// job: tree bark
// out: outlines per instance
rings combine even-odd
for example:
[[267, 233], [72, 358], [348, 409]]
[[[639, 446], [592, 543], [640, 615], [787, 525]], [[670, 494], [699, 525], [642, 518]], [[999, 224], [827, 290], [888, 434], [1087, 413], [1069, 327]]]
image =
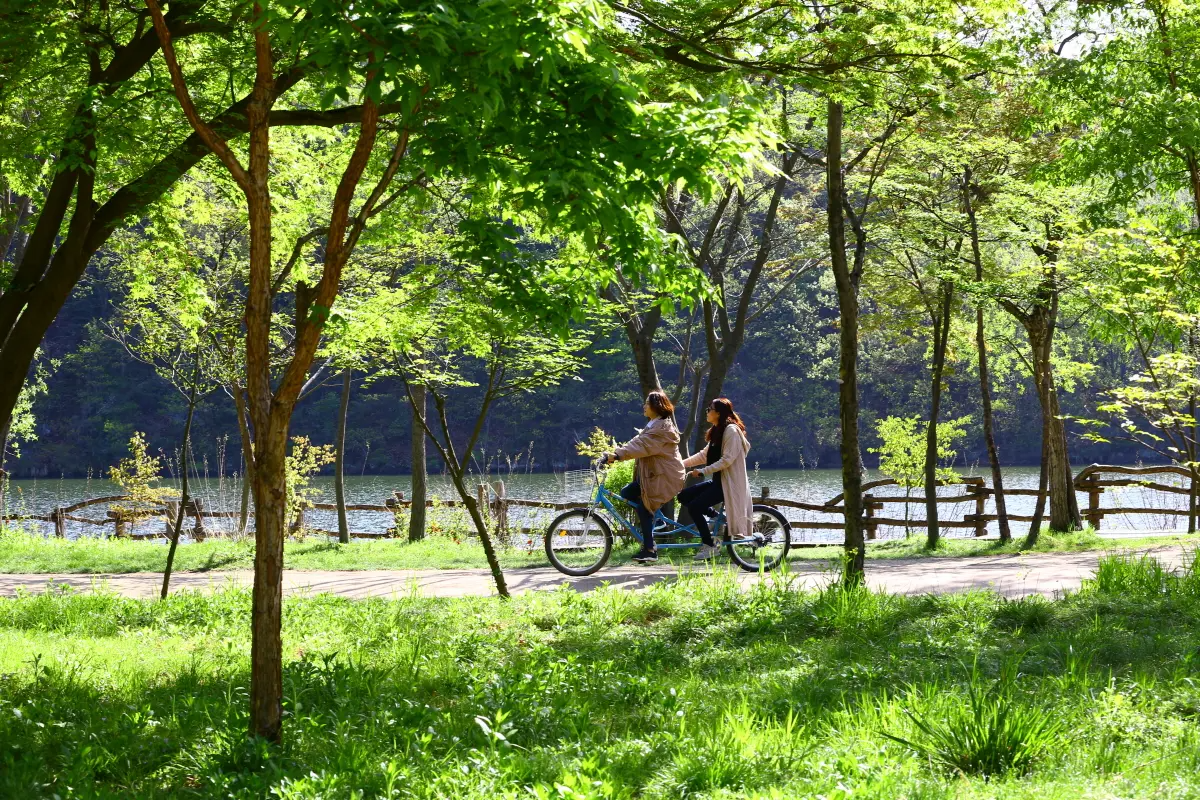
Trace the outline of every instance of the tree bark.
[[1052, 363], [1053, 339], [1056, 330], [1058, 305], [1057, 266], [1057, 244], [1052, 241], [1044, 247], [1033, 248], [1044, 261], [1042, 280], [1035, 290], [1035, 298], [1030, 311], [1024, 311], [1010, 300], [1001, 300], [1001, 305], [1023, 325], [1030, 345], [1033, 376], [1043, 419], [1043, 460], [1044, 476], [1048, 492], [1051, 530], [1065, 532], [1082, 528], [1082, 519], [1074, 489], [1074, 478], [1070, 464], [1065, 426], [1060, 415]]
[[418, 541], [424, 538], [426, 530], [427, 474], [426, 435], [424, 421], [427, 411], [426, 387], [415, 383], [411, 388], [412, 426], [411, 457], [412, 464], [411, 499], [408, 533], [408, 541]]
[[160, 598], [166, 599], [169, 592], [169, 585], [173, 567], [173, 563], [186, 514], [189, 497], [188, 453], [190, 448], [190, 440], [194, 411], [197, 404], [197, 394], [199, 378], [199, 357], [194, 368], [193, 377], [188, 399], [188, 408], [185, 422], [181, 452], [181, 490], [179, 506], [174, 524], [163, 576]]
[[282, 647], [281, 640], [283, 545], [287, 527], [286, 478], [287, 424], [257, 429], [254, 479], [255, 527], [255, 552], [252, 603], [251, 681], [250, 704], [251, 708], [250, 733], [270, 741], [280, 742], [282, 731]]
[[940, 525], [938, 515], [937, 493], [938, 425], [940, 414], [944, 366], [947, 348], [953, 293], [953, 283], [942, 280], [942, 299], [939, 316], [933, 319], [934, 342], [931, 384], [931, 398], [930, 417], [927, 429], [925, 461], [925, 502], [927, 518], [927, 548], [936, 549], [940, 539]]
[[1072, 472], [1068, 455], [1065, 426], [1061, 420], [1050, 357], [1051, 347], [1050, 332], [1044, 332], [1031, 340], [1035, 353], [1039, 398], [1048, 436], [1045, 449], [1051, 531], [1066, 532], [1078, 530], [1083, 526], [1074, 489]]
[[844, 176], [842, 166], [842, 135], [844, 123], [844, 109], [840, 102], [829, 100], [827, 104], [827, 214], [831, 264], [835, 279], [839, 311], [839, 414], [841, 426], [840, 447], [845, 531], [843, 581], [848, 586], [861, 585], [865, 575], [865, 545], [862, 519], [863, 509], [858, 417], [859, 413], [857, 387], [858, 321], [859, 313], [857, 283], [847, 261], [845, 223], [842, 204], [845, 194]]
[[335, 500], [337, 508], [339, 543], [348, 544], [350, 540], [346, 509], [344, 480], [345, 442], [351, 386], [351, 369], [344, 370], [342, 392], [339, 409], [335, 459]]

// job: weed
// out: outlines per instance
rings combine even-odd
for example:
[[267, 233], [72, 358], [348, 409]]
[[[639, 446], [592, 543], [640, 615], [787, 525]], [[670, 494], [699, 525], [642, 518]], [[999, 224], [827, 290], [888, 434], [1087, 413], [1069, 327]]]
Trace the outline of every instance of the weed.
[[1055, 749], [1061, 742], [1063, 721], [1055, 718], [1043, 707], [1029, 703], [1018, 696], [1010, 676], [1002, 676], [985, 685], [976, 665], [972, 670], [966, 688], [966, 698], [952, 698], [940, 718], [921, 714], [907, 708], [906, 713], [922, 735], [918, 742], [884, 732], [885, 737], [909, 747], [954, 773], [990, 777], [1003, 775], [1011, 770], [1022, 774], [1028, 771], [1038, 759]]

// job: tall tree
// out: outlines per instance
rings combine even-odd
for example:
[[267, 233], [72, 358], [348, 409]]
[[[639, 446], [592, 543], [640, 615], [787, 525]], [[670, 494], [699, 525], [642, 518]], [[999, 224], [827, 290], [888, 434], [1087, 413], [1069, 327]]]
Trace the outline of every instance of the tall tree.
[[[243, 194], [249, 218], [249, 275], [245, 317], [249, 414], [254, 428], [256, 541], [251, 662], [251, 733], [275, 741], [282, 735], [281, 611], [283, 543], [286, 530], [285, 461], [289, 421], [339, 292], [345, 266], [391, 182], [401, 170], [410, 177], [397, 191], [413, 187], [420, 175], [466, 174], [480, 187], [494, 186], [502, 216], [465, 218], [459, 250], [485, 267], [501, 289], [494, 301], [530, 309], [534, 317], [561, 328], [609, 270], [602, 265], [590, 281], [560, 279], [554, 292], [528, 272], [513, 243], [512, 221], [549, 226], [605, 244], [623, 264], [648, 265], [663, 252], [648, 205], [670, 179], [708, 183], [708, 165], [733, 158], [755, 139], [753, 116], [719, 105], [683, 109], [639, 104], [636, 87], [613, 79], [613, 56], [595, 40], [603, 19], [572, 4], [521, 3], [514, 6], [430, 2], [402, 8], [383, 0], [361, 4], [352, 20], [336, 0], [292, 6], [258, 1], [244, 20], [246, 37], [254, 43], [255, 73], [247, 111], [250, 144], [245, 161], [197, 111], [175, 53], [169, 25], [154, 0], [147, 0], [178, 101], [192, 127], [229, 172]], [[332, 197], [317, 283], [296, 280], [293, 353], [277, 385], [272, 386], [269, 357], [276, 282], [273, 276], [270, 117], [277, 87], [292, 65], [277, 59], [276, 43], [284, 41], [334, 81], [325, 100], [362, 95], [361, 122]], [[394, 143], [382, 159], [372, 157], [383, 103], [399, 107]], [[693, 288], [685, 272], [661, 271], [660, 288]], [[709, 129], [714, 115], [731, 122], [717, 134]], [[360, 192], [359, 184], [370, 171], [372, 188]]]
[[[665, 59], [693, 71], [712, 74], [733, 70], [756, 75], [769, 74], [814, 96], [809, 113], [814, 123], [823, 120], [824, 139], [805, 160], [824, 171], [829, 255], [839, 306], [839, 404], [845, 525], [845, 582], [856, 585], [862, 581], [864, 562], [857, 376], [859, 289], [868, 244], [865, 217], [873, 198], [874, 181], [887, 163], [879, 156], [912, 113], [937, 101], [946, 77], [953, 79], [979, 60], [977, 45], [996, 24], [1002, 9], [988, 5], [935, 4], [890, 0], [865, 8], [855, 3], [815, 3], [793, 0], [754, 7], [705, 2], [686, 7], [661, 0], [613, 3], [613, 7], [637, 20], [647, 56]], [[847, 186], [847, 174], [861, 167], [869, 175], [862, 187]], [[851, 135], [862, 132], [862, 142], [845, 143], [848, 108], [853, 115]], [[887, 121], [869, 134], [858, 122], [882, 118]], [[844, 143], [856, 147], [847, 158]], [[847, 221], [853, 240], [847, 238]]]
[[[179, 179], [211, 151], [197, 131], [179, 136], [181, 118], [163, 115], [173, 91], [167, 74], [150, 66], [159, 51], [159, 37], [144, 11], [128, 3], [63, 4], [52, 0], [30, 0], [6, 10], [0, 36], [0, 173], [23, 178], [17, 189], [28, 229], [1, 257], [9, 268], [0, 296], [0, 424], [10, 416], [41, 341], [93, 257], [128, 220], [142, 215]], [[228, 44], [240, 13], [232, 0], [177, 0], [162, 17], [166, 32], [195, 52], [197, 65], [187, 75], [208, 127], [227, 140], [248, 130], [251, 95], [230, 96], [227, 90], [246, 87], [254, 73], [254, 59]], [[349, 104], [325, 112], [305, 104], [272, 110], [261, 123], [272, 126], [336, 126], [358, 121], [363, 107]], [[316, 62], [303, 58], [287, 65], [264, 90], [272, 104], [301, 84]]]

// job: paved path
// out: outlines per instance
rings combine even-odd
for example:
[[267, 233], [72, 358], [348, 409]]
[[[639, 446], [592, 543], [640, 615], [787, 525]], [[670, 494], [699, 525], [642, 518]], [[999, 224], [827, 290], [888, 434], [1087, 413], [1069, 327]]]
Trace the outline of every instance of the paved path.
[[[1100, 552], [1082, 553], [1048, 553], [983, 557], [874, 560], [867, 562], [868, 585], [874, 589], [905, 594], [943, 593], [988, 587], [1010, 598], [1036, 594], [1049, 595], [1079, 587], [1081, 580], [1093, 574]], [[428, 596], [487, 596], [495, 593], [491, 578], [485, 569], [444, 570], [284, 571], [284, 592], [290, 595], [329, 593], [350, 598], [387, 597], [416, 593]], [[565, 584], [585, 592], [606, 584], [634, 590], [685, 574], [710, 572], [708, 567], [624, 566], [605, 569], [587, 578], [569, 578], [549, 568], [512, 569], [505, 574], [511, 593], [553, 589]], [[130, 597], [157, 597], [162, 579], [160, 573], [133, 573], [113, 575], [47, 574], [0, 574], [0, 596], [12, 596], [19, 590], [38, 592], [64, 584], [83, 591], [103, 587]], [[172, 589], [211, 590], [230, 585], [248, 587], [252, 580], [250, 571], [177, 573], [172, 580]], [[831, 579], [824, 565], [801, 562], [792, 566], [791, 573], [798, 585], [816, 588]], [[1143, 550], [1174, 569], [1183, 563], [1185, 549], [1178, 546], [1164, 546]], [[757, 575], [729, 570], [746, 584], [759, 579]], [[723, 562], [714, 568], [718, 571], [729, 569]]]

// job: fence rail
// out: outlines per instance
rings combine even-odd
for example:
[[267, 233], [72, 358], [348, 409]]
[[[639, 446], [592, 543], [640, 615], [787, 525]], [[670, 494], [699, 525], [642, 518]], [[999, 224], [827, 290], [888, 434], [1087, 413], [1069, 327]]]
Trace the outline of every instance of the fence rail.
[[[1074, 480], [1075, 491], [1087, 495], [1087, 504], [1082, 516], [1097, 529], [1106, 517], [1125, 514], [1189, 517], [1189, 530], [1195, 531], [1200, 514], [1200, 480], [1184, 468], [1174, 466], [1134, 467], [1093, 464], [1079, 471]], [[82, 516], [76, 513], [90, 507], [131, 501], [128, 496], [107, 496], [87, 499], [40, 514], [3, 516], [1, 521], [38, 521], [54, 524], [56, 537], [65, 537], [67, 521], [94, 526], [113, 526], [113, 536], [134, 539], [155, 539], [168, 535], [179, 508], [175, 501], [140, 509], [108, 510], [104, 518]], [[475, 503], [503, 537], [512, 530], [534, 534], [539, 528], [512, 525], [515, 508], [554, 511], [588, 507], [591, 503], [580, 501], [557, 502], [508, 496], [504, 481], [478, 485]], [[963, 492], [936, 497], [937, 504], [971, 504], [972, 510], [958, 518], [938, 520], [942, 528], [973, 530], [976, 537], [986, 535], [988, 524], [999, 519], [995, 513], [987, 513], [987, 505], [996, 493], [982, 477], [967, 477], [938, 484], [942, 486], [961, 486]], [[880, 527], [922, 528], [928, 524], [925, 519], [883, 515], [887, 506], [925, 505], [926, 497], [920, 495], [876, 494], [871, 491], [900, 485], [894, 480], [867, 481], [862, 487], [866, 538], [877, 539]], [[754, 502], [828, 517], [824, 519], [791, 519], [793, 529], [836, 530], [844, 529], [842, 493], [821, 504], [772, 496], [768, 487], [762, 487]], [[1104, 495], [1111, 490], [1135, 486], [1160, 494], [1189, 496], [1187, 508], [1162, 504], [1121, 507], [1101, 505]], [[240, 511], [208, 510], [200, 499], [193, 499], [185, 510], [185, 530], [197, 542], [210, 535], [203, 520], [240, 517]], [[413, 504], [398, 491], [381, 504], [347, 504], [346, 511], [383, 513], [395, 516], [396, 512]], [[163, 533], [133, 532], [130, 523], [158, 517], [165, 521]], [[394, 526], [383, 532], [352, 532], [350, 537], [362, 539], [390, 538], [399, 534]], [[426, 501], [426, 507], [464, 508], [460, 500]], [[1006, 496], [1038, 496], [1036, 489], [1005, 489]], [[1152, 478], [1171, 475], [1187, 479], [1187, 485], [1171, 484]], [[336, 511], [334, 503], [311, 503], [311, 510]], [[1008, 514], [1010, 521], [1033, 521], [1032, 515]], [[336, 532], [316, 528], [313, 533], [337, 536]], [[301, 526], [302, 515], [292, 527]]]

